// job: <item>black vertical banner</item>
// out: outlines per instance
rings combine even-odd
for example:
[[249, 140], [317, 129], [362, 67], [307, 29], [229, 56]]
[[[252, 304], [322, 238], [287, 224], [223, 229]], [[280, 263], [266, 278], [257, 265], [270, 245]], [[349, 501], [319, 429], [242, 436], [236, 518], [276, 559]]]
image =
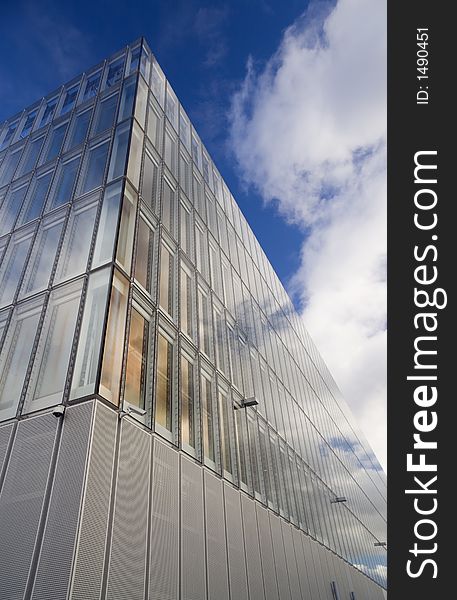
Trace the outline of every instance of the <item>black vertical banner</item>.
[[456, 479], [457, 432], [454, 406], [457, 402], [452, 379], [457, 375], [457, 358], [454, 343], [456, 335], [454, 282], [456, 269], [452, 267], [457, 257], [457, 202], [454, 139], [456, 134], [455, 103], [453, 92], [457, 78], [454, 43], [455, 27], [450, 4], [419, 0], [404, 2], [390, 0], [388, 21], [388, 374], [388, 478], [389, 482], [388, 555], [389, 600], [457, 598], [453, 574], [455, 553], [452, 548], [457, 537], [457, 494], [454, 483]]

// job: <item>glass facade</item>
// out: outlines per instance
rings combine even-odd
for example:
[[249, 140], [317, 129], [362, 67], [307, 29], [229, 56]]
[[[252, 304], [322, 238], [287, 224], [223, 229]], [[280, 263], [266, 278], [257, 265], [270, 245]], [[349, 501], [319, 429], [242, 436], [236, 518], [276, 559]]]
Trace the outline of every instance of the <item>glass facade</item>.
[[152, 54], [143, 41], [125, 49], [0, 126], [0, 420], [7, 420], [63, 403], [75, 403], [94, 394], [118, 409], [134, 406], [146, 414], [132, 413], [143, 425], [283, 517], [385, 587], [386, 549], [374, 544], [386, 538], [386, 480], [379, 464], [352, 418], [330, 374], [263, 251]]

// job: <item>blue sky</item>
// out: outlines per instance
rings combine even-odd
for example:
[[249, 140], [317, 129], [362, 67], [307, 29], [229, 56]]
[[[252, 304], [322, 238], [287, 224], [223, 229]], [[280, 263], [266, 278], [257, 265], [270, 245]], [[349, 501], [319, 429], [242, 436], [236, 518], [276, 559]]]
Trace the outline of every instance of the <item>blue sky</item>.
[[227, 114], [232, 96], [245, 76], [247, 59], [250, 55], [259, 67], [266, 62], [279, 45], [283, 32], [307, 7], [303, 0], [274, 1], [270, 0], [248, 0], [225, 2], [202, 2], [191, 0], [171, 0], [122, 2], [110, 1], [20, 1], [2, 0], [0, 30], [0, 52], [5, 59], [0, 65], [0, 123], [53, 89], [138, 37], [145, 36], [200, 135], [282, 281], [286, 285], [299, 264], [299, 253], [303, 235], [299, 227], [287, 224], [277, 213], [274, 205], [265, 206], [255, 187], [243, 185], [229, 143]]

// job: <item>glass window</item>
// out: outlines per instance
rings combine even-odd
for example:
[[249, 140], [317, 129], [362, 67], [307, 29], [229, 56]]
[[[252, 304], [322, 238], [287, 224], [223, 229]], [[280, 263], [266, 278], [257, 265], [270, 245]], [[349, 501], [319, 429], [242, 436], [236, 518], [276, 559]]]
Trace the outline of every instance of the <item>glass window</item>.
[[62, 115], [68, 113], [73, 109], [75, 105], [79, 87], [79, 83], [67, 90], [60, 114]]
[[116, 261], [124, 270], [128, 274], [130, 274], [133, 246], [133, 242], [135, 227], [137, 201], [137, 197], [130, 185], [126, 185], [124, 193], [119, 234], [117, 246]]
[[52, 119], [55, 108], [57, 103], [58, 97], [55, 97], [47, 102], [41, 119], [40, 126], [41, 127], [42, 127], [48, 124]]
[[15, 122], [9, 125], [5, 135], [0, 146], [0, 150], [7, 147], [14, 135], [16, 131], [19, 121], [15, 121]]
[[94, 122], [92, 126], [92, 135], [97, 135], [113, 126], [117, 106], [118, 94], [114, 94], [104, 99], [99, 102], [95, 113]]
[[38, 138], [31, 140], [30, 141], [24, 154], [18, 174], [20, 176], [24, 174], [28, 173], [35, 168], [38, 158], [40, 152], [44, 141], [44, 137], [43, 135]]
[[37, 175], [32, 178], [32, 182], [28, 190], [27, 198], [24, 207], [20, 220], [21, 224], [26, 223], [40, 216], [45, 202], [53, 173], [53, 170]]
[[143, 174], [142, 183], [142, 197], [145, 202], [152, 210], [156, 210], [158, 180], [158, 166], [155, 160], [146, 152], [144, 156]]
[[148, 109], [147, 134], [149, 139], [157, 150], [161, 153], [161, 147], [162, 137], [161, 133], [162, 129], [162, 120], [158, 110], [150, 101]]
[[116, 271], [112, 283], [109, 313], [105, 337], [104, 348], [100, 387], [100, 394], [115, 405], [119, 404], [119, 389], [121, 374], [125, 334], [125, 328], [128, 294], [128, 280]]
[[258, 499], [262, 499], [262, 482], [261, 465], [259, 461], [259, 453], [257, 447], [257, 422], [248, 414], [249, 449], [250, 447], [250, 462], [252, 467], [253, 487], [255, 495]]
[[147, 222], [140, 216], [138, 227], [136, 247], [136, 253], [134, 271], [134, 276], [138, 283], [140, 283], [143, 288], [149, 292], [151, 291], [152, 258], [153, 242], [153, 232]]
[[30, 412], [62, 401], [62, 396], [68, 371], [68, 367], [73, 341], [82, 287], [82, 280], [80, 280], [56, 289], [52, 292], [47, 306], [45, 319], [35, 357], [28, 389], [25, 406], [23, 412]]
[[128, 72], [128, 74], [134, 73], [138, 69], [140, 60], [141, 50], [141, 46], [139, 46], [129, 51], [131, 52], [130, 53], [130, 62]]
[[29, 227], [25, 230], [20, 231], [12, 236], [0, 270], [0, 307], [11, 303], [15, 295], [24, 268], [34, 232], [34, 228]]
[[189, 199], [191, 196], [191, 169], [190, 162], [186, 155], [185, 156], [182, 151], [180, 154], [179, 173], [179, 179], [180, 185], [183, 190]]
[[196, 264], [197, 270], [202, 274], [205, 279], [207, 279], [207, 262], [208, 258], [207, 241], [205, 232], [196, 224], [195, 231], [195, 242]]
[[1, 207], [0, 212], [0, 237], [13, 229], [15, 223], [23, 202], [28, 185], [28, 181], [27, 183], [14, 184], [11, 186]]
[[182, 331], [190, 337], [193, 337], [193, 304], [192, 300], [194, 295], [193, 288], [193, 282], [190, 270], [182, 263], [181, 267], [180, 284], [180, 326]]
[[126, 368], [125, 388], [124, 393], [124, 401], [139, 408], [144, 409], [145, 405], [146, 371], [148, 335], [148, 322], [142, 314], [134, 308], [132, 308], [128, 341]]
[[33, 347], [42, 308], [43, 301], [43, 297], [18, 305], [14, 310], [0, 357], [0, 420], [8, 419], [16, 416], [17, 405], [21, 394]]
[[92, 263], [92, 269], [112, 260], [114, 256], [114, 244], [119, 216], [119, 207], [121, 198], [122, 182], [116, 182], [105, 189], [101, 213], [98, 228], [96, 241]]
[[174, 281], [174, 258], [171, 250], [166, 245], [162, 243], [161, 248], [159, 284], [159, 305], [171, 316], [173, 316], [174, 302], [173, 303]]
[[138, 122], [141, 126], [143, 130], [145, 129], [146, 115], [147, 106], [148, 100], [148, 89], [142, 77], [139, 77], [137, 90], [136, 94], [135, 117]]
[[141, 166], [141, 160], [143, 152], [143, 132], [135, 121], [133, 123], [131, 140], [130, 145], [127, 172], [127, 176], [137, 191], [139, 188], [139, 181]]
[[59, 211], [59, 213], [50, 215], [42, 220], [33, 248], [31, 255], [28, 261], [27, 269], [22, 288], [22, 297], [37, 292], [47, 288], [53, 265], [55, 260], [57, 248], [60, 238], [65, 218], [65, 211]]
[[110, 181], [124, 175], [130, 130], [130, 123], [124, 123], [116, 128], [112, 151], [111, 154], [110, 165], [108, 173], [108, 181]]
[[202, 182], [200, 178], [196, 176], [194, 171], [193, 178], [193, 200], [195, 208], [203, 219], [206, 222], [206, 206], [203, 191], [203, 186]]
[[175, 177], [177, 177], [177, 142], [175, 136], [166, 127], [165, 131], [164, 150], [164, 159], [165, 163]]
[[219, 404], [219, 418], [221, 447], [221, 461], [223, 470], [231, 475], [233, 471], [232, 468], [231, 443], [230, 439], [231, 435], [231, 427], [229, 421], [232, 416], [232, 410], [231, 405], [229, 408], [229, 398], [226, 392], [219, 388], [218, 396]]
[[205, 153], [204, 151], [203, 153], [203, 157], [202, 161], [203, 167], [203, 176], [207, 184], [212, 188], [211, 173], [210, 167], [210, 163], [209, 159]]
[[19, 137], [23, 138], [27, 137], [30, 133], [32, 129], [38, 109], [33, 109], [27, 116], [23, 127]]
[[203, 453], [204, 457], [213, 463], [215, 463], [215, 451], [214, 428], [214, 416], [212, 392], [212, 383], [210, 377], [206, 373], [202, 372], [200, 385], [201, 389], [200, 392], [202, 412], [202, 418], [203, 432], [202, 430]]
[[166, 103], [165, 111], [168, 118], [171, 123], [175, 129], [177, 129], [178, 111], [178, 102], [168, 82], [167, 84]]
[[158, 101], [161, 107], [163, 107], [164, 101], [165, 79], [164, 75], [159, 65], [154, 61], [152, 65], [151, 74], [151, 89], [153, 93]]
[[101, 77], [101, 70], [87, 77], [83, 98], [83, 102], [97, 95]]
[[191, 233], [192, 229], [191, 224], [191, 217], [190, 210], [181, 202], [180, 209], [180, 244], [181, 248], [188, 256], [192, 258], [191, 247], [192, 247], [191, 240]]
[[200, 350], [210, 357], [211, 355], [211, 331], [209, 317], [209, 299], [206, 293], [200, 288], [198, 290], [198, 315], [199, 337]]
[[222, 310], [223, 309], [215, 308], [214, 313], [216, 340], [215, 348], [216, 346], [216, 363], [219, 370], [228, 375], [227, 360], [226, 326], [225, 319]]
[[86, 272], [98, 202], [91, 199], [86, 199], [75, 204], [72, 209], [66, 228], [65, 235], [55, 276], [54, 281], [59, 282], [69, 279]]
[[200, 142], [198, 138], [195, 134], [192, 134], [192, 156], [194, 163], [198, 168], [201, 172], [202, 167], [201, 160], [201, 146]]
[[183, 446], [189, 446], [195, 450], [196, 445], [198, 426], [198, 418], [197, 405], [195, 399], [194, 376], [194, 363], [183, 354], [181, 357], [181, 382], [180, 386], [181, 394], [181, 433]]
[[53, 182], [53, 191], [48, 202], [48, 210], [50, 210], [68, 202], [72, 199], [72, 195], [78, 170], [80, 161], [80, 155], [68, 159], [60, 164]]
[[62, 147], [68, 123], [68, 120], [66, 122], [58, 125], [52, 128], [48, 136], [47, 149], [45, 153], [44, 158], [41, 162], [48, 162], [56, 158], [57, 155], [59, 154]]
[[108, 71], [106, 79], [105, 86], [107, 88], [111, 87], [117, 84], [122, 78], [123, 74], [124, 60], [124, 56], [123, 56], [111, 62], [108, 68]]
[[189, 120], [182, 110], [180, 113], [180, 119], [179, 130], [180, 138], [187, 150], [189, 151], [191, 150], [190, 135], [190, 124]]
[[249, 484], [248, 475], [249, 463], [246, 443], [247, 443], [246, 411], [241, 408], [241, 404], [237, 403], [235, 413], [235, 427], [236, 445], [238, 464], [238, 474], [240, 486], [243, 489], [247, 489]]
[[110, 269], [106, 268], [90, 274], [84, 307], [84, 311], [81, 325], [70, 396], [71, 399], [85, 396], [95, 392], [95, 385], [99, 364], [101, 359], [100, 353], [108, 294], [110, 278]]
[[92, 108], [86, 110], [75, 115], [69, 136], [67, 145], [67, 149], [69, 150], [83, 143], [86, 137], [92, 113]]
[[273, 489], [271, 479], [271, 468], [268, 461], [267, 448], [269, 443], [268, 442], [266, 427], [259, 418], [258, 424], [259, 426], [259, 445], [260, 451], [259, 460], [262, 471], [264, 485], [267, 503], [273, 506], [274, 504]]
[[136, 81], [136, 77], [132, 77], [124, 82], [121, 98], [118, 118], [118, 122], [120, 122], [127, 118], [131, 117], [133, 113], [133, 105], [135, 97]]
[[9, 150], [1, 166], [0, 173], [0, 187], [9, 183], [14, 179], [14, 175], [20, 159], [24, 146], [24, 142], [20, 146]]
[[156, 403], [155, 422], [162, 427], [171, 432], [173, 428], [173, 345], [171, 340], [161, 332], [159, 332], [157, 346], [157, 364]]
[[109, 140], [104, 141], [104, 142], [92, 147], [88, 148], [85, 159], [84, 177], [81, 186], [81, 195], [102, 185], [104, 177], [105, 170], [109, 147]]
[[176, 191], [173, 185], [164, 177], [163, 184], [161, 214], [163, 224], [167, 228], [170, 233], [174, 234], [174, 225], [175, 203], [175, 199]]

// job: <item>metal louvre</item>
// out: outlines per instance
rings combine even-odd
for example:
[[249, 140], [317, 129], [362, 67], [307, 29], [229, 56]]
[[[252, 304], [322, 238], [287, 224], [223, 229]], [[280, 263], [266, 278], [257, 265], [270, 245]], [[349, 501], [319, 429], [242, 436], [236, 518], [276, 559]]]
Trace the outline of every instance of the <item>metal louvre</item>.
[[74, 555], [86, 465], [94, 403], [88, 403], [66, 408], [51, 496], [32, 595], [32, 600], [63, 600], [67, 598]]
[[241, 496], [242, 517], [244, 533], [249, 595], [250, 600], [263, 600], [265, 597], [262, 576], [262, 568], [258, 537], [256, 521], [254, 501], [243, 494]]
[[232, 600], [248, 600], [246, 572], [246, 564], [244, 550], [244, 540], [241, 519], [240, 493], [229, 485], [224, 483], [225, 514], [229, 577], [230, 595]]
[[59, 421], [49, 413], [22, 421], [18, 425], [10, 456], [0, 497], [0, 554], [2, 558], [0, 584], [0, 600], [18, 600], [24, 597], [35, 547], [37, 534], [42, 516], [43, 505]]
[[222, 494], [222, 482], [214, 476], [205, 471], [204, 475], [205, 507], [206, 548], [207, 564], [208, 600], [228, 600], [229, 596], [228, 589], [227, 555], [224, 522], [224, 510]]
[[174, 600], [179, 597], [179, 457], [178, 453], [161, 442], [154, 438], [153, 445], [152, 489], [151, 508], [151, 528], [149, 578], [149, 600]]
[[80, 522], [78, 543], [74, 566], [73, 577], [70, 596], [71, 600], [96, 600], [100, 598], [103, 574], [105, 551], [112, 484], [118, 414], [100, 403], [96, 402], [89, 457], [81, 518]]
[[15, 424], [11, 423], [0, 427], [0, 491], [1, 487], [3, 478], [3, 472], [6, 467], [6, 460], [10, 442], [12, 437]]
[[276, 570], [279, 592], [281, 600], [291, 600], [290, 588], [289, 584], [284, 547], [281, 530], [280, 518], [270, 513], [269, 515], [273, 548]]
[[182, 600], [201, 600], [206, 598], [205, 552], [203, 505], [203, 495], [202, 468], [181, 455], [181, 580]]
[[297, 567], [297, 563], [294, 550], [292, 538], [292, 526], [284, 521], [281, 521], [281, 525], [284, 545], [286, 560], [286, 565], [288, 573], [291, 595], [293, 600], [301, 600], [301, 595]]
[[266, 600], [278, 600], [279, 596], [273, 551], [270, 526], [267, 510], [256, 503], [257, 522], [259, 537], [261, 557], [265, 594]]
[[124, 418], [121, 424], [114, 507], [106, 599], [111, 600], [126, 598], [130, 600], [143, 600], [145, 593], [145, 583], [147, 538], [150, 461], [150, 451], [151, 435]]

